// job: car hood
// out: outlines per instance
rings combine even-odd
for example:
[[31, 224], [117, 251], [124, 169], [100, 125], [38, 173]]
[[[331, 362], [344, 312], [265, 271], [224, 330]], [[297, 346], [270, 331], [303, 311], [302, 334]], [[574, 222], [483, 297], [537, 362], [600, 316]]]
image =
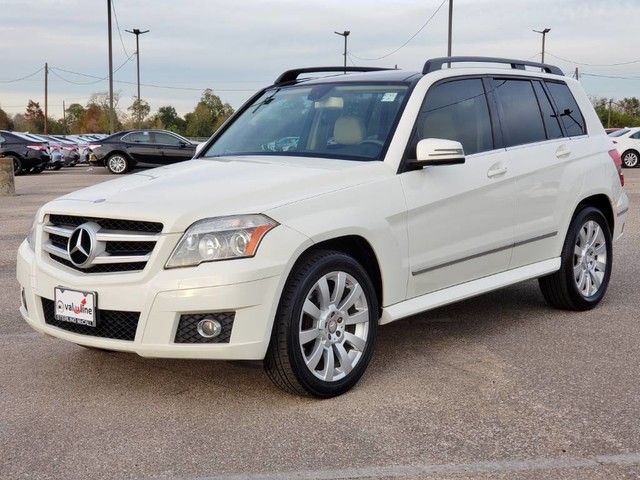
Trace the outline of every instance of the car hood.
[[105, 218], [120, 218], [160, 222], [164, 224], [164, 232], [182, 232], [194, 222], [203, 218], [250, 213], [267, 213], [272, 209], [309, 198], [366, 183], [394, 174], [389, 166], [381, 162], [363, 162], [292, 157], [221, 157], [212, 159], [197, 159], [166, 167], [157, 168], [133, 174], [70, 193], [47, 204], [41, 213], [56, 213]]

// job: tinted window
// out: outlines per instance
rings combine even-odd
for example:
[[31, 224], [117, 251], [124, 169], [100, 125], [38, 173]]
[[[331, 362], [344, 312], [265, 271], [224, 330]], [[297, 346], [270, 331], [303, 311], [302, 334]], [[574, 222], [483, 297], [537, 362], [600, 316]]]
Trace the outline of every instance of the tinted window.
[[427, 94], [417, 121], [417, 139], [430, 138], [439, 138], [460, 141], [463, 146], [466, 156], [472, 154], [493, 149], [493, 140], [489, 113], [486, 96], [481, 79], [463, 79], [439, 84], [431, 88]]
[[566, 131], [568, 136], [576, 136], [585, 134], [586, 132], [584, 119], [574, 98], [566, 84], [553, 82], [546, 82], [548, 88], [557, 108], [558, 114]]
[[531, 82], [527, 80], [517, 80], [495, 79], [494, 89], [505, 139], [505, 146], [521, 145], [546, 140], [546, 134], [539, 106]]
[[533, 85], [537, 96], [543, 119], [548, 139], [562, 138], [563, 134], [557, 116], [549, 99], [540, 82], [534, 82]]
[[635, 133], [631, 135], [630, 134], [630, 138], [635, 139], [640, 139], [640, 131]]
[[155, 143], [167, 145], [173, 145], [177, 146], [184, 142], [179, 138], [169, 134], [157, 132], [155, 134]]
[[151, 143], [149, 132], [133, 132], [126, 135], [122, 138], [123, 141], [133, 143]]

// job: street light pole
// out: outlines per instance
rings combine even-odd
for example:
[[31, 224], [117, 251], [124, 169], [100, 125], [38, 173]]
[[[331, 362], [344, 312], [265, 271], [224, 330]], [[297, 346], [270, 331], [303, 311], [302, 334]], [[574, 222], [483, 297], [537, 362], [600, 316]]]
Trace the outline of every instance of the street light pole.
[[452, 35], [453, 13], [453, 0], [449, 0], [449, 8], [448, 29], [448, 49], [447, 56], [451, 57], [452, 53]]
[[335, 34], [339, 35], [344, 37], [344, 72], [346, 75], [347, 57], [347, 37], [349, 36], [350, 32], [351, 31], [345, 31], [341, 33], [339, 32], [334, 31]]
[[141, 127], [141, 115], [140, 92], [140, 65], [139, 42], [139, 35], [144, 34], [149, 32], [149, 30], [143, 31], [138, 30], [140, 29], [133, 29], [133, 31], [126, 30], [126, 32], [131, 33], [136, 35], [136, 46], [137, 68], [137, 101], [138, 125], [138, 129], [142, 128]]
[[546, 34], [550, 32], [550, 28], [545, 28], [543, 31], [533, 30], [534, 32], [542, 34], [542, 46], [541, 63], [545, 64], [544, 63], [545, 47], [545, 40]]

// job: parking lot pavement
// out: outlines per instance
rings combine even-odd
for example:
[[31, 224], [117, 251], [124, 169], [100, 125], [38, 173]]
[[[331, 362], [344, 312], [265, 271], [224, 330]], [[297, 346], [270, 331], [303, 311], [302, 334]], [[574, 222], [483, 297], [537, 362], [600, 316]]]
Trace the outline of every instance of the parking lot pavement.
[[34, 333], [20, 318], [18, 285], [15, 279], [15, 257], [18, 246], [27, 233], [34, 213], [43, 202], [67, 191], [114, 178], [101, 168], [78, 167], [16, 178], [16, 196], [0, 198], [0, 283], [0, 469], [0, 479], [195, 479], [350, 478], [447, 479], [640, 479], [640, 329], [638, 324], [640, 220], [640, 169], [624, 171], [632, 209], [624, 236], [614, 249], [614, 271], [607, 296], [599, 308], [583, 313], [556, 311], [545, 304], [534, 280], [382, 327], [372, 363], [358, 386], [341, 397], [321, 401], [291, 396], [273, 388], [260, 368], [236, 363], [145, 359], [133, 355], [90, 350]]

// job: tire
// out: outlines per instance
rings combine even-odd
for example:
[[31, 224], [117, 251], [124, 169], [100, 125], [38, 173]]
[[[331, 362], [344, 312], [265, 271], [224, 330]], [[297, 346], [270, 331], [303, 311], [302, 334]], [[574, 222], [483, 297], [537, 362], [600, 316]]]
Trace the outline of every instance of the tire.
[[21, 160], [17, 157], [12, 155], [7, 155], [5, 158], [11, 159], [13, 162], [13, 166], [14, 176], [17, 176], [22, 175], [26, 172], [24, 172]]
[[601, 301], [605, 294], [609, 283], [612, 267], [612, 240], [608, 222], [598, 209], [591, 207], [586, 207], [579, 211], [575, 215], [570, 225], [561, 254], [561, 267], [557, 272], [539, 279], [540, 288], [545, 299], [550, 305], [560, 309], [581, 311], [588, 310], [594, 307]]
[[631, 150], [627, 150], [629, 151], [624, 152], [621, 158], [622, 160], [622, 165], [627, 168], [634, 168], [638, 166], [639, 154], [637, 151]]
[[43, 172], [44, 171], [44, 167], [40, 166], [41, 167], [35, 167], [31, 169], [30, 173], [34, 174], [38, 174]]
[[130, 162], [127, 157], [121, 154], [115, 154], [110, 156], [106, 160], [105, 165], [109, 171], [113, 174], [123, 174], [129, 171], [130, 166]]
[[302, 258], [295, 266], [287, 281], [278, 307], [270, 344], [264, 363], [266, 373], [275, 385], [291, 393], [326, 398], [342, 394], [355, 385], [366, 369], [374, 350], [379, 317], [378, 302], [372, 282], [360, 264], [350, 256], [336, 251], [319, 251]]

